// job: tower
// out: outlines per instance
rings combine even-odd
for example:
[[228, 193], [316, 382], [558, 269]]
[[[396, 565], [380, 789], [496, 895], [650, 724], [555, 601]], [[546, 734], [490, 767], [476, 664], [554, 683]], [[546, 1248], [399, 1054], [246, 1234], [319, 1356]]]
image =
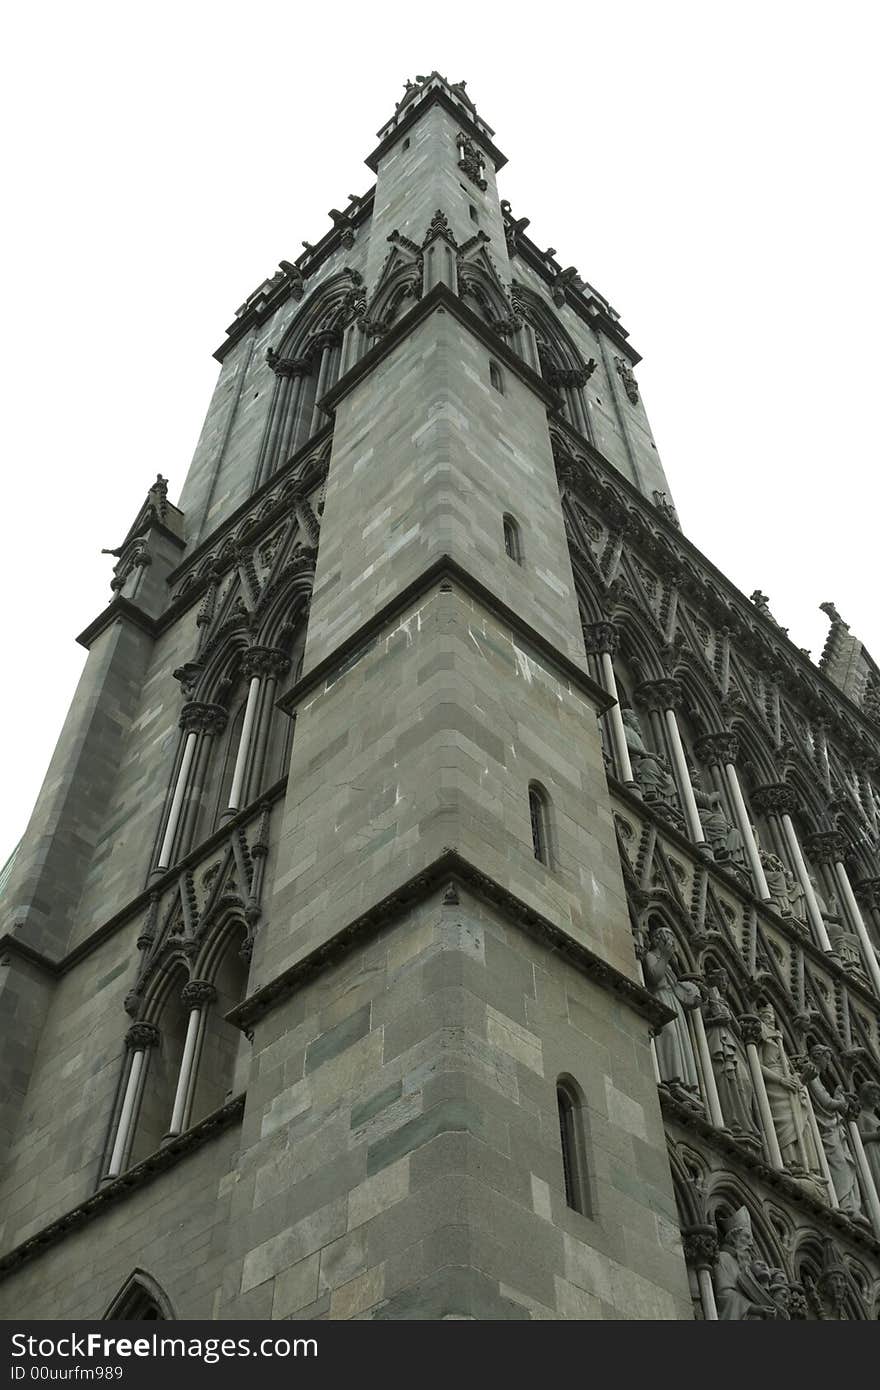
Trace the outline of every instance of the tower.
[[332, 230], [247, 298], [217, 353], [221, 374], [177, 508], [159, 475], [116, 553], [111, 602], [81, 636], [90, 657], [6, 890], [0, 997], [9, 1034], [0, 1063], [4, 1143], [0, 1309], [39, 1317], [493, 1319], [870, 1315], [878, 1280], [877, 795], [871, 759], [878, 738], [868, 676], [841, 689], [792, 647], [759, 594], [747, 602], [682, 536], [636, 382], [638, 356], [609, 301], [532, 242], [495, 187], [504, 157], [466, 90], [435, 72], [410, 84], [367, 161], [376, 185], [331, 214]]

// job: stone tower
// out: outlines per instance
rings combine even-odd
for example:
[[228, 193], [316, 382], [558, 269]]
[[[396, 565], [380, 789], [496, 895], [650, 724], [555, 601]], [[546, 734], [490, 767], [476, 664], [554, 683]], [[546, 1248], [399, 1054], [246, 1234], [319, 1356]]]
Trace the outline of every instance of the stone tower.
[[221, 374], [177, 508], [158, 477], [117, 552], [110, 603], [81, 636], [89, 659], [5, 892], [0, 981], [4, 1041], [0, 1061], [0, 1314], [47, 1318], [548, 1319], [873, 1315], [880, 1236], [876, 715], [791, 646], [760, 594], [747, 601], [682, 536], [633, 373], [639, 359], [608, 300], [532, 242], [495, 187], [504, 158], [464, 86], [432, 74], [410, 84], [367, 161], [376, 185], [331, 214], [332, 230], [248, 297], [218, 351]]

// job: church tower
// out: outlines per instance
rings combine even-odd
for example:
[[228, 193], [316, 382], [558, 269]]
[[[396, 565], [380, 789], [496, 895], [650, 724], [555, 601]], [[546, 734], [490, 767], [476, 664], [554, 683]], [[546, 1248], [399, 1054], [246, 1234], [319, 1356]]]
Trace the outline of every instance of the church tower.
[[495, 186], [505, 158], [465, 87], [434, 72], [409, 84], [367, 161], [376, 184], [331, 213], [332, 229], [245, 300], [217, 352], [221, 374], [177, 507], [159, 475], [117, 551], [110, 603], [80, 636], [89, 658], [4, 895], [0, 951], [0, 1316], [255, 1319], [639, 1319], [876, 1316], [880, 1270], [878, 731], [869, 658], [837, 615], [832, 656], [819, 671], [788, 641], [761, 594], [745, 600], [682, 535], [634, 374], [639, 358], [609, 301], [531, 240]]

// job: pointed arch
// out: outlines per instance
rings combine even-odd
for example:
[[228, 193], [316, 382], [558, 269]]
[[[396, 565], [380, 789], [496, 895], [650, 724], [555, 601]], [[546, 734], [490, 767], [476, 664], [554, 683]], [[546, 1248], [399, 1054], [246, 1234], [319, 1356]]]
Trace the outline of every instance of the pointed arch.
[[171, 1301], [160, 1284], [152, 1275], [140, 1268], [136, 1268], [108, 1306], [101, 1320], [128, 1321], [157, 1320], [176, 1320]]

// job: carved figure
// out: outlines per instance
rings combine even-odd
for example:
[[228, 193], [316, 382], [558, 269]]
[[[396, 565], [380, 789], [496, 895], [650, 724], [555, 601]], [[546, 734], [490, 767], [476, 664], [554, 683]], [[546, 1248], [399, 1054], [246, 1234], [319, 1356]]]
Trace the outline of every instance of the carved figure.
[[661, 927], [652, 931], [643, 966], [646, 987], [676, 1015], [655, 1037], [656, 1055], [661, 1078], [678, 1098], [690, 1104], [700, 1103], [698, 1073], [686, 1015], [700, 1005], [700, 993], [696, 984], [676, 979], [671, 963], [675, 948], [675, 936], [669, 928]]
[[768, 1001], [757, 1010], [761, 1028], [760, 1061], [775, 1131], [783, 1161], [787, 1167], [799, 1174], [811, 1174], [821, 1171], [810, 1127], [806, 1095], [802, 1083], [792, 1070], [772, 1005]]
[[626, 742], [633, 766], [634, 774], [646, 801], [665, 803], [677, 809], [677, 790], [665, 757], [647, 748], [643, 736], [639, 719], [634, 710], [627, 708], [622, 711]]
[[771, 899], [772, 906], [782, 916], [791, 916], [791, 905], [789, 897], [789, 887], [784, 864], [775, 854], [760, 850], [760, 858]]
[[[720, 1320], [758, 1320], [775, 1319], [779, 1314], [779, 1309], [772, 1299], [769, 1290], [770, 1271], [765, 1263], [755, 1260], [755, 1249], [749, 1212], [742, 1206], [729, 1218], [721, 1222], [723, 1235], [715, 1273], [716, 1302]], [[759, 1274], [766, 1275], [763, 1283]]]
[[760, 1142], [760, 1117], [738, 1028], [726, 998], [728, 979], [726, 970], [718, 969], [708, 973], [708, 1003], [704, 1016], [711, 1061], [720, 1103], [726, 1126], [735, 1134], [751, 1143]]
[[716, 792], [706, 793], [695, 786], [694, 791], [699, 817], [707, 841], [717, 862], [733, 860], [741, 864], [745, 864], [745, 848], [742, 835], [736, 826], [729, 821], [723, 809], [720, 794]]
[[815, 1045], [808, 1050], [815, 1074], [807, 1081], [819, 1132], [825, 1152], [832, 1181], [841, 1209], [851, 1215], [862, 1215], [862, 1204], [856, 1164], [850, 1148], [846, 1120], [857, 1114], [858, 1099], [836, 1083], [831, 1091], [825, 1081], [832, 1051], [824, 1045]]
[[880, 1195], [880, 1083], [868, 1081], [861, 1086], [859, 1096], [861, 1107], [858, 1123], [867, 1162], [877, 1190]]

